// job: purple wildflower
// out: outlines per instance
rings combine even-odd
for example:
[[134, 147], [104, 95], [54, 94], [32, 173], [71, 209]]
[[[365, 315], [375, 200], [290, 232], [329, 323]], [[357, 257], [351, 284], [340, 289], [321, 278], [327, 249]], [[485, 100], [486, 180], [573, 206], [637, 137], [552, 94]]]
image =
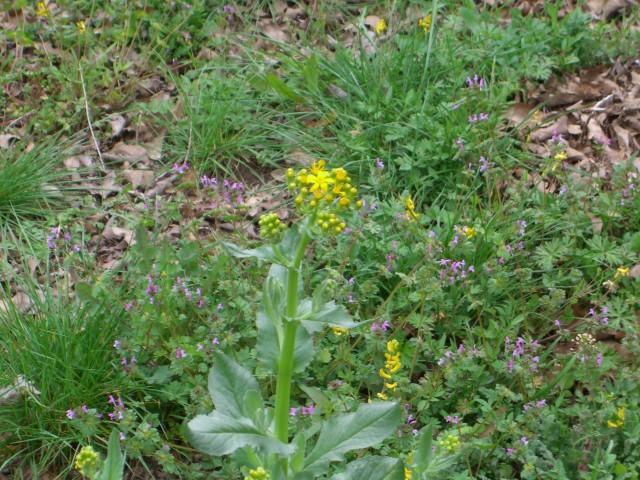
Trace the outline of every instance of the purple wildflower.
[[379, 157], [375, 159], [375, 165], [376, 169], [381, 170], [383, 170], [385, 166], [383, 161], [379, 158]]
[[186, 357], [186, 353], [184, 349], [182, 348], [177, 348], [175, 351], [175, 358], [177, 359], [181, 359]]
[[66, 411], [66, 417], [70, 420], [74, 420], [72, 419], [76, 418], [76, 414], [75, 410], [71, 409], [70, 409]]

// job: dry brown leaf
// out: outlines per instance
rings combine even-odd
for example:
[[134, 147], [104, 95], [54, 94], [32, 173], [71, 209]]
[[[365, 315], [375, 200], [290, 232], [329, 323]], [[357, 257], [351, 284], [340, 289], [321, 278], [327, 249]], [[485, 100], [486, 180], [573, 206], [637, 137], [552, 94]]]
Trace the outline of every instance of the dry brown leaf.
[[117, 137], [121, 134], [127, 122], [123, 116], [118, 114], [119, 115], [112, 116], [110, 120], [111, 130], [112, 128], [112, 135], [111, 133], [112, 138]]
[[159, 134], [155, 136], [152, 140], [144, 144], [144, 146], [150, 159], [154, 161], [159, 161], [162, 157], [162, 150], [166, 133], [163, 129]]
[[131, 230], [110, 225], [113, 223], [113, 217], [106, 225], [102, 235], [105, 240], [110, 241], [119, 241], [124, 240], [128, 245], [132, 244], [134, 236], [134, 232]]
[[284, 31], [285, 25], [277, 25], [270, 21], [265, 21], [262, 26], [262, 32], [268, 37], [272, 40], [283, 43], [287, 43], [289, 40], [289, 35]]
[[15, 135], [9, 134], [1, 134], [0, 137], [0, 149], [6, 149], [10, 148], [13, 143], [19, 139], [19, 137]]
[[587, 123], [588, 137], [590, 139], [600, 143], [605, 143], [608, 138], [601, 126], [599, 122], [594, 118], [590, 118]]
[[112, 161], [120, 163], [127, 162], [131, 165], [137, 163], [147, 161], [149, 158], [146, 149], [140, 145], [132, 144], [126, 144], [122, 142], [118, 142], [111, 150], [103, 153], [103, 158], [106, 160]]
[[154, 172], [150, 170], [137, 170], [129, 169], [123, 171], [123, 177], [130, 182], [135, 189], [142, 187], [143, 190], [145, 190], [153, 185], [154, 177]]
[[116, 182], [116, 175], [114, 171], [109, 171], [105, 177], [102, 184], [100, 188], [91, 190], [92, 193], [99, 195], [104, 199], [105, 199], [113, 193], [117, 193], [121, 191], [122, 188]]
[[530, 114], [534, 107], [534, 106], [529, 104], [523, 103], [515, 103], [506, 111], [505, 117], [510, 123], [516, 126], [522, 124], [526, 120], [525, 126], [532, 127], [535, 123]]
[[566, 116], [562, 116], [556, 120], [553, 124], [536, 130], [531, 134], [531, 138], [533, 141], [540, 142], [545, 141], [551, 138], [554, 134], [563, 135], [567, 134], [568, 128], [568, 122]]

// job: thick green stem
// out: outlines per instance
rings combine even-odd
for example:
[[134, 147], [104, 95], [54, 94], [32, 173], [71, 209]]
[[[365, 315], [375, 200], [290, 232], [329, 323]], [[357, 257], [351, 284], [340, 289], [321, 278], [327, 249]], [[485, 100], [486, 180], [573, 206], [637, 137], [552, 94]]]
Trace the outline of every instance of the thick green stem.
[[294, 320], [297, 314], [298, 300], [298, 286], [300, 274], [300, 265], [306, 247], [310, 239], [308, 235], [303, 231], [292, 265], [288, 268], [287, 283], [287, 299], [284, 323], [284, 337], [278, 367], [278, 373], [276, 391], [275, 416], [275, 425], [276, 435], [279, 440], [288, 443], [288, 425], [290, 396], [294, 357], [296, 333], [298, 326], [298, 322]]

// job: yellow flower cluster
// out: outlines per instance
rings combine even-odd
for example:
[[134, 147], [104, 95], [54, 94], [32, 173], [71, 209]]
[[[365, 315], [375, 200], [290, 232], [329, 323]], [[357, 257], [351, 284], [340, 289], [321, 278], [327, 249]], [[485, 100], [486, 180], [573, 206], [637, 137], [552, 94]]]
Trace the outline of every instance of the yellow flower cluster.
[[625, 420], [625, 408], [623, 407], [619, 407], [616, 412], [615, 417], [614, 419], [608, 421], [607, 424], [609, 428], [620, 428], [624, 426]]
[[465, 226], [461, 227], [457, 227], [456, 231], [467, 239], [469, 240], [473, 238], [477, 235], [477, 230], [473, 227], [468, 226]]
[[346, 228], [346, 224], [338, 218], [337, 214], [350, 208], [362, 208], [362, 201], [357, 198], [358, 190], [352, 183], [351, 178], [345, 169], [340, 167], [327, 170], [325, 160], [318, 160], [312, 164], [309, 169], [302, 169], [297, 172], [290, 168], [287, 172], [288, 186], [291, 191], [296, 193], [295, 202], [299, 209], [305, 213], [317, 213], [315, 222], [323, 231], [336, 234], [341, 232]]
[[407, 197], [405, 201], [405, 212], [407, 219], [411, 222], [415, 221], [419, 218], [419, 214], [415, 211], [415, 206], [413, 201], [411, 197]]
[[39, 1], [36, 6], [36, 14], [38, 17], [45, 18], [50, 16], [50, 14], [49, 10], [44, 1]]
[[374, 27], [374, 30], [377, 35], [380, 35], [384, 33], [387, 29], [387, 25], [385, 20], [383, 19], [379, 19], [381, 20], [378, 20]]
[[76, 23], [76, 27], [79, 33], [81, 33], [81, 34], [86, 32], [86, 25], [85, 21], [81, 20], [77, 22]]
[[384, 390], [396, 391], [397, 386], [397, 382], [392, 382], [394, 374], [400, 370], [401, 366], [399, 347], [399, 342], [394, 339], [387, 342], [387, 350], [385, 353], [385, 366], [379, 370], [379, 375], [384, 381], [384, 389], [376, 395], [383, 400], [387, 400], [388, 397]]
[[422, 18], [421, 17], [418, 21], [418, 26], [423, 29], [426, 34], [430, 29], [432, 21], [430, 13]]
[[445, 436], [439, 443], [447, 452], [452, 453], [456, 451], [460, 446], [461, 443], [458, 435], [450, 433]]
[[630, 275], [630, 269], [627, 267], [622, 266], [617, 268], [614, 278], [614, 280], [618, 280], [622, 278], [629, 277]]
[[259, 220], [260, 229], [260, 233], [263, 238], [268, 239], [274, 239], [278, 237], [287, 228], [285, 224], [280, 220], [277, 214], [273, 213], [269, 213], [261, 216]]
[[253, 469], [249, 471], [249, 475], [245, 477], [245, 480], [268, 480], [270, 476], [269, 475], [267, 471], [262, 467], [258, 467], [255, 469]]
[[97, 468], [99, 456], [97, 452], [90, 446], [84, 446], [80, 451], [76, 457], [75, 463], [75, 467], [81, 474], [85, 476], [90, 477], [94, 474]]

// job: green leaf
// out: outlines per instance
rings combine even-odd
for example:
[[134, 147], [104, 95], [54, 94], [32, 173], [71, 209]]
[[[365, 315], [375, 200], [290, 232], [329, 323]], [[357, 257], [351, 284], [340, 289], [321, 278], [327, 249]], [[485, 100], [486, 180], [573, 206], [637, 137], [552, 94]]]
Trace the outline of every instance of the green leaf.
[[419, 470], [424, 470], [431, 462], [432, 451], [431, 447], [432, 445], [433, 425], [431, 424], [423, 428], [420, 436], [414, 458], [415, 459], [415, 463]]
[[271, 245], [264, 245], [254, 249], [245, 249], [229, 242], [222, 242], [224, 246], [232, 256], [239, 258], [257, 258], [274, 262], [276, 262], [276, 256]]
[[291, 462], [290, 462], [293, 472], [298, 472], [303, 469], [304, 463], [304, 457], [306, 450], [306, 440], [302, 431], [295, 437], [293, 442], [295, 446], [295, 452], [291, 458]]
[[[332, 326], [337, 326], [345, 328], [352, 328], [359, 325], [352, 320], [351, 316], [344, 306], [338, 305], [333, 301], [329, 301], [323, 305], [319, 311], [311, 313], [307, 315], [302, 315], [302, 323], [309, 333], [313, 333], [321, 330], [325, 324]], [[308, 299], [301, 303], [309, 308], [312, 302]]]
[[307, 89], [314, 93], [318, 91], [318, 82], [319, 78], [318, 63], [317, 59], [313, 54], [306, 61], [302, 71], [304, 77], [306, 82]]
[[304, 103], [304, 98], [301, 96], [282, 80], [279, 77], [272, 73], [265, 75], [265, 80], [268, 85], [276, 92], [283, 97], [292, 100], [297, 103]]
[[125, 459], [122, 453], [120, 446], [119, 434], [117, 430], [113, 429], [110, 435], [107, 457], [98, 477], [97, 480], [120, 480], [123, 478], [123, 474]]
[[251, 412], [246, 411], [245, 400], [249, 391], [261, 392], [257, 382], [250, 372], [227, 356], [220, 352], [214, 352], [214, 366], [210, 371], [208, 385], [210, 395], [216, 408], [219, 413], [235, 417], [251, 417]]
[[331, 480], [402, 480], [404, 477], [404, 472], [402, 462], [395, 458], [376, 456], [371, 456], [349, 463], [347, 466], [345, 472], [340, 473], [333, 476]]
[[260, 432], [250, 419], [241, 417], [237, 419], [215, 411], [208, 415], [198, 415], [188, 423], [188, 439], [193, 446], [202, 452], [215, 456], [227, 455], [240, 448], [249, 446], [260, 449], [266, 453], [276, 453], [287, 455], [293, 452], [293, 446], [285, 444]]
[[324, 423], [316, 445], [305, 460], [305, 470], [318, 470], [325, 466], [328, 462], [341, 460], [344, 453], [349, 451], [368, 447], [378, 443], [394, 432], [397, 427], [402, 422], [399, 404], [391, 402], [377, 402], [375, 403], [361, 405], [355, 413], [336, 416]]
[[[281, 341], [274, 325], [263, 312], [258, 312], [256, 321], [259, 332], [256, 347], [257, 355], [260, 362], [273, 373], [277, 373], [281, 347]], [[304, 370], [314, 357], [314, 348], [312, 339], [309, 333], [303, 328], [298, 328], [296, 334], [296, 339], [294, 355], [294, 372], [298, 372]]]
[[75, 284], [75, 290], [77, 298], [82, 302], [89, 302], [94, 300], [93, 291], [93, 287], [89, 284], [84, 282], [80, 282]]

